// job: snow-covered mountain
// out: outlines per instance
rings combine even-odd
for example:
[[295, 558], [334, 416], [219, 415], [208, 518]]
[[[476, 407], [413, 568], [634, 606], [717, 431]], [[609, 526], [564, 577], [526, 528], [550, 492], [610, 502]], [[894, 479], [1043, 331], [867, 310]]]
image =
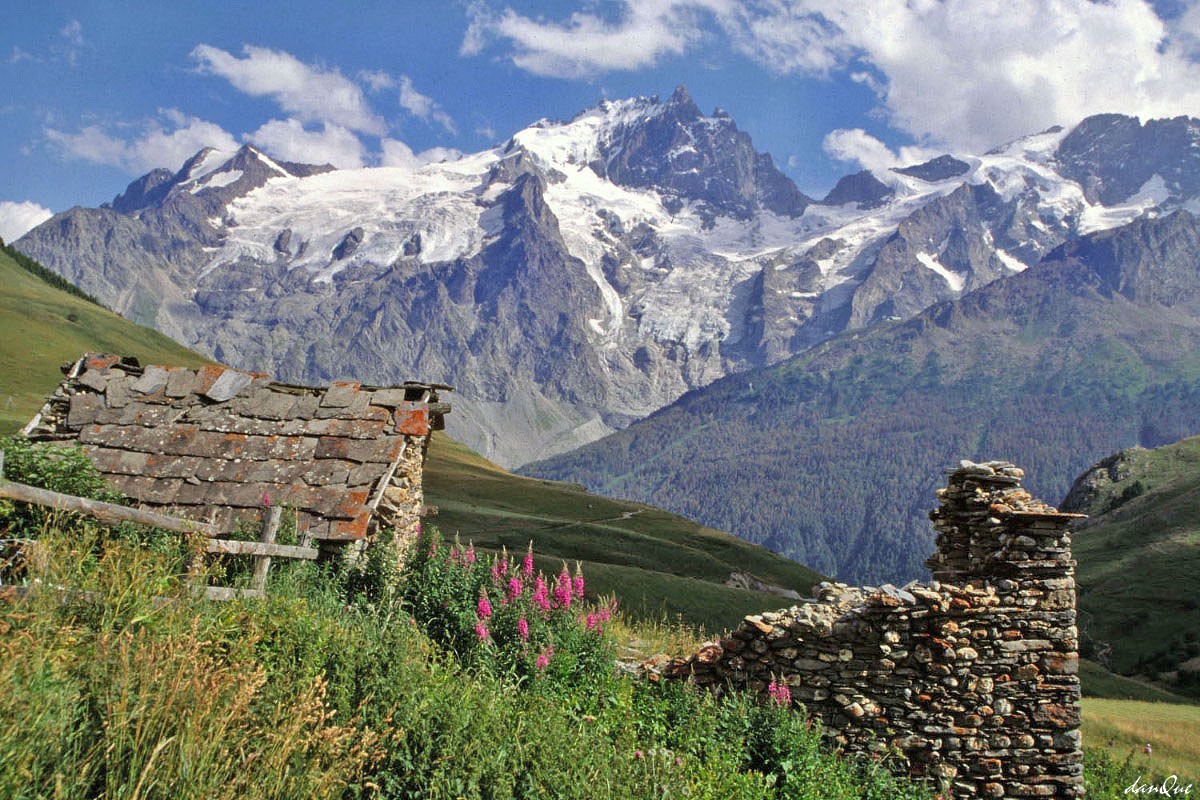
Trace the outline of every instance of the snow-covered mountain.
[[272, 372], [285, 380], [312, 382], [347, 376], [375, 384], [416, 377], [458, 385], [450, 432], [504, 464], [514, 465], [575, 447], [622, 426], [725, 374], [781, 360], [846, 329], [901, 317], [1023, 269], [1066, 239], [1180, 206], [1196, 207], [1200, 186], [1200, 121], [1185, 118], [1147, 123], [1114, 115], [1091, 118], [1070, 131], [1053, 129], [983, 155], [954, 154], [900, 170], [867, 172], [845, 178], [821, 203], [805, 197], [720, 110], [705, 117], [682, 86], [669, 99], [643, 98], [605, 102], [566, 122], [536, 122], [497, 148], [435, 164], [343, 170], [278, 162], [248, 146], [235, 153], [200, 152], [175, 174], [160, 169], [136, 181], [107, 207], [60, 213], [15, 244], [114, 308], [233, 365]]

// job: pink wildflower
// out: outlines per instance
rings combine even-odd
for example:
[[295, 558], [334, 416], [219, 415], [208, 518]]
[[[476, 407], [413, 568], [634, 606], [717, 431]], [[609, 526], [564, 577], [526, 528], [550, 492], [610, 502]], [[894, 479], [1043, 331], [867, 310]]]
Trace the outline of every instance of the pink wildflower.
[[584, 595], [584, 579], [582, 573], [577, 573], [573, 580], [573, 588], [575, 599], [582, 599]]
[[477, 557], [473, 544], [470, 544], [464, 554], [464, 564], [468, 565], [476, 563]]
[[598, 624], [598, 620], [596, 614], [592, 613], [588, 613], [586, 616], [586, 621], [585, 626], [588, 631], [592, 631], [595, 630]]
[[477, 613], [481, 620], [485, 620], [492, 615], [493, 611], [486, 593], [481, 592], [477, 607]]
[[533, 574], [534, 566], [534, 560], [532, 550], [532, 541], [531, 541], [523, 560], [522, 565], [522, 571], [526, 579], [531, 578]]
[[548, 612], [551, 608], [549, 597], [548, 588], [542, 575], [540, 573], [535, 580], [535, 585], [533, 594], [531, 599], [534, 605], [544, 612]]
[[644, 758], [644, 754], [642, 750], [636, 749], [633, 753], [633, 758], [636, 760], [641, 760]]
[[264, 492], [262, 496], [262, 502], [263, 506], [268, 508], [271, 507], [271, 502], [270, 497], [268, 493]]
[[450, 550], [448, 562], [459, 562], [459, 552], [457, 548], [453, 547]]
[[490, 637], [490, 633], [485, 623], [481, 620], [476, 622], [475, 627], [475, 631], [476, 635], [481, 642], [486, 640]]
[[572, 581], [569, 573], [564, 563], [563, 568], [558, 577], [553, 593], [556, 606], [562, 608], [569, 608], [572, 597]]
[[514, 600], [521, 596], [523, 589], [523, 585], [521, 579], [515, 576], [509, 578], [508, 585], [508, 600]]
[[528, 640], [530, 634], [529, 625], [525, 617], [522, 616], [518, 619], [517, 628], [518, 635], [521, 641], [524, 642]]
[[550, 661], [554, 654], [554, 649], [552, 644], [547, 646], [545, 650], [542, 651], [536, 659], [535, 666], [538, 671], [544, 671], [548, 666]]
[[791, 702], [790, 688], [785, 684], [773, 679], [768, 687], [768, 695], [773, 703], [785, 707], [790, 706]]

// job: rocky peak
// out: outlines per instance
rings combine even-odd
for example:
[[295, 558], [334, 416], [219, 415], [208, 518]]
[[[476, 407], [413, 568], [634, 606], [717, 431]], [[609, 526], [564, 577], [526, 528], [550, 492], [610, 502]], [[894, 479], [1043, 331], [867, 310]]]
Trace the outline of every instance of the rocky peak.
[[681, 122], [690, 122], [700, 119], [703, 115], [684, 84], [679, 84], [667, 101], [666, 108], [671, 113]]
[[900, 168], [893, 168], [893, 172], [904, 175], [918, 178], [927, 182], [938, 182], [963, 175], [970, 170], [970, 165], [948, 154], [944, 154], [921, 164]]
[[1063, 138], [1055, 154], [1059, 172], [1080, 184], [1089, 200], [1110, 205], [1118, 204], [1149, 188], [1147, 184], [1157, 176], [1161, 183], [1161, 189], [1182, 202], [1200, 195], [1200, 119], [1185, 117], [1149, 121], [1144, 126], [1137, 118], [1118, 114], [1103, 114], [1086, 118]]
[[116, 196], [108, 205], [115, 211], [125, 214], [132, 214], [142, 209], [159, 204], [171, 187], [174, 174], [169, 169], [157, 168], [130, 183], [124, 192]]
[[759, 208], [790, 216], [799, 216], [810, 202], [775, 166], [769, 155], [756, 152], [749, 135], [739, 130], [729, 115], [704, 117], [684, 85], [679, 85], [666, 103], [657, 103], [652, 111], [617, 122], [598, 146], [598, 157], [590, 164], [597, 174], [623, 186], [656, 189], [681, 200], [701, 203], [713, 214], [747, 219]]
[[1200, 250], [1200, 220], [1186, 211], [1178, 211], [1164, 218], [1145, 217], [1125, 226], [1068, 242], [1049, 254], [1046, 261], [1069, 260], [1086, 264], [1094, 275], [1096, 289], [1107, 297], [1117, 294], [1141, 306], [1156, 304], [1169, 307], [1196, 297], [1200, 290], [1200, 267], [1194, 255]]
[[855, 203], [859, 209], [873, 209], [885, 203], [894, 193], [892, 189], [880, 181], [868, 169], [843, 177], [821, 202], [828, 205], [843, 205], [849, 203]]

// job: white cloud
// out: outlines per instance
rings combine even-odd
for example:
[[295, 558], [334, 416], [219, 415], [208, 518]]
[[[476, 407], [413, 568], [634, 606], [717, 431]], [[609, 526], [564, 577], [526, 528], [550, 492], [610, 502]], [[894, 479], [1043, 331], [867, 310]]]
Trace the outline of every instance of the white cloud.
[[373, 71], [361, 71], [358, 75], [359, 81], [365, 85], [373, 92], [378, 92], [393, 88], [397, 85], [394, 78], [386, 72], [378, 70]]
[[1169, 27], [1172, 40], [1182, 54], [1193, 59], [1200, 57], [1200, 2], [1192, 2], [1177, 19], [1173, 20]]
[[318, 165], [327, 163], [339, 168], [361, 168], [365, 162], [365, 148], [360, 139], [350, 130], [327, 122], [317, 131], [306, 130], [300, 121], [290, 118], [286, 120], [271, 120], [246, 137], [252, 143], [280, 159]]
[[1112, 110], [1147, 117], [1196, 112], [1200, 105], [1200, 66], [1187, 59], [1186, 31], [1200, 32], [1200, 13], [1190, 9], [1181, 19], [1177, 40], [1170, 39], [1168, 27], [1146, 0], [944, 0], [940, 2], [878, 0], [867, 5], [836, 0], [749, 0], [741, 12], [719, 17], [739, 49], [777, 73], [825, 74], [832, 68], [855, 68], [856, 78], [876, 90], [892, 124], [919, 139], [979, 150], [1058, 123], [1071, 124], [1089, 114]]
[[400, 92], [399, 103], [402, 108], [422, 120], [436, 122], [452, 135], [457, 133], [457, 127], [454, 121], [446, 111], [432, 98], [417, 91], [410, 77], [406, 75], [401, 75], [399, 83]]
[[919, 147], [903, 147], [893, 152], [885, 143], [861, 129], [838, 129], [827, 134], [822, 143], [823, 148], [828, 155], [837, 160], [858, 163], [863, 169], [876, 170], [884, 170], [896, 166], [902, 166], [922, 163], [942, 154], [942, 150]]
[[620, 18], [613, 23], [595, 13], [574, 12], [564, 24], [534, 20], [507, 9], [497, 16], [478, 3], [470, 8], [471, 21], [460, 48], [462, 55], [477, 55], [494, 39], [506, 40], [514, 48], [510, 58], [517, 67], [538, 75], [568, 78], [588, 77], [613, 70], [633, 70], [653, 65], [663, 56], [681, 54], [703, 38], [702, 10], [728, 12], [731, 0], [620, 0]]
[[162, 109], [159, 118], [145, 121], [139, 133], [130, 138], [115, 135], [99, 125], [86, 126], [76, 133], [68, 133], [49, 127], [45, 131], [48, 140], [58, 147], [66, 158], [119, 167], [133, 174], [141, 174], [158, 167], [177, 169], [201, 148], [210, 147], [226, 150], [237, 149], [237, 140], [218, 125], [183, 113], [174, 109]]
[[53, 216], [50, 210], [32, 202], [0, 201], [0, 237], [6, 242], [13, 242], [30, 230]]
[[303, 122], [321, 122], [347, 130], [381, 136], [387, 130], [384, 121], [371, 110], [360, 87], [335, 69], [329, 70], [306, 64], [286, 52], [248, 45], [243, 47], [244, 59], [212, 46], [201, 44], [193, 49], [191, 55], [199, 64], [200, 71], [225, 78], [238, 90], [250, 95], [271, 97], [287, 113]]
[[1056, 124], [1069, 125], [1090, 114], [1113, 110], [1145, 118], [1198, 113], [1200, 98], [1200, 3], [1189, 2], [1168, 22], [1158, 15], [1149, 0], [814, 0], [615, 0], [602, 6], [615, 12], [604, 16], [595, 3], [563, 20], [532, 19], [507, 8], [495, 13], [479, 2], [469, 8], [470, 23], [459, 52], [473, 56], [496, 44], [517, 67], [539, 75], [578, 78], [651, 66], [664, 57], [711, 45], [711, 36], [724, 35], [733, 49], [775, 74], [826, 77], [841, 74], [870, 88], [879, 98], [884, 119], [919, 142], [973, 150], [984, 149]]
[[35, 60], [31, 54], [18, 46], [14, 45], [8, 59], [8, 63], [13, 64], [19, 63], [23, 61], [29, 61], [31, 62]]
[[779, 73], [802, 72], [824, 75], [845, 64], [851, 51], [849, 43], [833, 22], [823, 15], [805, 8], [804, 4], [775, 0], [753, 0], [738, 4], [718, 14], [718, 20], [736, 50], [762, 63], [769, 69]]
[[72, 67], [77, 65], [80, 52], [85, 44], [81, 23], [75, 19], [71, 19], [59, 32], [59, 43], [53, 47], [54, 52], [65, 60]]
[[400, 96], [399, 100], [401, 107], [421, 119], [427, 119], [434, 108], [434, 103], [432, 99], [416, 90], [410, 77], [404, 74], [400, 79]]

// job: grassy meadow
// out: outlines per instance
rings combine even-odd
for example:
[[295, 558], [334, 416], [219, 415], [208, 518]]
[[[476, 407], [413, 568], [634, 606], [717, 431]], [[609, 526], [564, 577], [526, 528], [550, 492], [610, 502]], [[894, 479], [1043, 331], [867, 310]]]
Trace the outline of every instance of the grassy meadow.
[[155, 331], [132, 323], [100, 306], [50, 285], [41, 278], [21, 267], [6, 250], [0, 252], [0, 321], [0, 432], [12, 431], [24, 425], [42, 405], [46, 396], [62, 379], [60, 364], [75, 360], [87, 350], [137, 356], [142, 362], [196, 367], [213, 362]]
[[[1085, 746], [1107, 753], [1120, 763], [1129, 758], [1131, 768], [1145, 780], [1159, 780], [1174, 774], [1183, 782], [1195, 784], [1194, 794], [1200, 791], [1200, 705], [1179, 704], [1097, 698], [1085, 698], [1082, 702], [1083, 718], [1082, 730]], [[1151, 755], [1144, 754], [1144, 745], [1151, 744]]]

